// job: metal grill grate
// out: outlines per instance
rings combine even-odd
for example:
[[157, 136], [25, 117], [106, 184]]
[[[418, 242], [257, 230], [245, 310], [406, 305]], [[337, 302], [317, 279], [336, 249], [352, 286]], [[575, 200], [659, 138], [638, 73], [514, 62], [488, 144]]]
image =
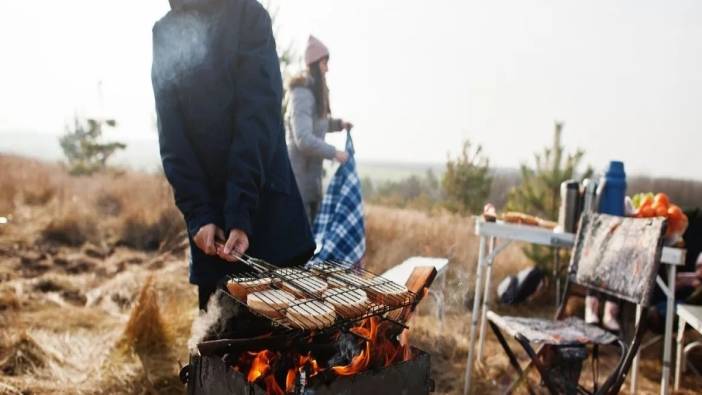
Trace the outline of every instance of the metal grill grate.
[[386, 313], [415, 303], [416, 295], [403, 286], [363, 269], [350, 268], [338, 262], [327, 261], [310, 267], [279, 268], [259, 259], [243, 255], [237, 258], [250, 269], [228, 277], [227, 286], [228, 294], [240, 303], [246, 305], [250, 311], [268, 319], [277, 325], [293, 330], [304, 330], [308, 331], [347, 327], [356, 322], [372, 316], [387, 318]]

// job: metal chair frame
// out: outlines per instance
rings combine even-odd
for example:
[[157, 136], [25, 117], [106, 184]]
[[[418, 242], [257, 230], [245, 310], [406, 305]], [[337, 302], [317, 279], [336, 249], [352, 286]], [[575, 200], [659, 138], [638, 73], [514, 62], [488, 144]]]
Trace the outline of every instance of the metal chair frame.
[[[611, 343], [601, 345], [611, 345], [619, 347], [619, 361], [603, 384], [598, 388], [597, 378], [598, 374], [594, 369], [599, 353], [597, 344], [592, 345], [592, 350], [589, 354], [593, 360], [593, 389], [589, 390], [578, 384], [576, 393], [592, 395], [610, 395], [617, 394], [623, 384], [627, 374], [638, 351], [645, 331], [645, 320], [639, 320], [635, 327], [632, 339], [629, 343], [620, 335]], [[536, 368], [544, 385], [551, 394], [558, 394], [559, 390], [553, 380], [551, 374], [544, 365], [541, 359], [547, 347], [571, 347], [575, 345], [543, 345], [535, 350], [525, 336], [518, 333], [513, 337], [521, 346], [531, 359], [526, 366], [522, 367], [496, 322], [488, 321], [498, 341], [507, 354], [510, 364], [515, 370], [518, 376], [505, 393], [511, 393], [522, 384], [525, 384], [530, 395], [535, 395], [527, 377], [532, 367]], [[573, 289], [579, 287], [597, 292], [606, 291], [599, 287], [578, 283], [573, 276], [573, 265], [577, 265], [577, 258], [575, 252], [579, 238], [576, 238], [576, 244], [573, 249], [570, 274], [566, 283], [561, 302], [555, 316], [555, 320], [565, 320], [565, 307], [569, 299], [574, 296], [585, 296], [582, 292], [578, 293]], [[653, 272], [655, 274], [660, 264], [660, 254], [662, 243], [662, 234], [666, 226], [664, 224], [658, 243]], [[607, 292], [610, 297], [635, 303], [644, 307], [648, 306], [648, 298], [644, 296], [643, 300], [636, 301]], [[652, 288], [655, 287], [655, 275], [653, 275], [645, 286]], [[580, 229], [586, 226], [582, 220]], [[578, 346], [587, 347], [586, 343]], [[597, 216], [597, 214], [586, 216]]]

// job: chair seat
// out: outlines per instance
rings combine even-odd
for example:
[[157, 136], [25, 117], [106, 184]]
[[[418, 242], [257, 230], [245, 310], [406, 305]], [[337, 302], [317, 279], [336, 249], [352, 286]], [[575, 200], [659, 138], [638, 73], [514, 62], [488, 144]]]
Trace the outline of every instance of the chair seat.
[[507, 316], [501, 316], [489, 310], [486, 317], [501, 329], [515, 337], [519, 335], [523, 336], [531, 343], [541, 343], [561, 346], [595, 344], [610, 344], [618, 339], [615, 335], [596, 326], [588, 324], [580, 318], [572, 317], [559, 321], [543, 319]]

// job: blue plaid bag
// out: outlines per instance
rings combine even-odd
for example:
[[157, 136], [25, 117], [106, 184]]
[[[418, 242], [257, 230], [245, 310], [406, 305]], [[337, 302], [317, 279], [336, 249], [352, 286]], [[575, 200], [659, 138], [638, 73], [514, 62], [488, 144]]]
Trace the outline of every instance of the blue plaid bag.
[[336, 261], [352, 267], [359, 267], [366, 248], [361, 185], [357, 172], [352, 139], [350, 133], [347, 133], [346, 150], [349, 155], [349, 159], [339, 167], [331, 180], [323, 199], [319, 212], [313, 226], [313, 231], [317, 245], [317, 252], [309, 263], [313, 264], [328, 260]]

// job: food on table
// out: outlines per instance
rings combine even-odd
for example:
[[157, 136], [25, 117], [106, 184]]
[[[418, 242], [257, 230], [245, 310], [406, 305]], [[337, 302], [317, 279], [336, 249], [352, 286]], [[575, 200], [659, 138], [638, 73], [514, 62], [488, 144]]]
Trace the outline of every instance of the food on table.
[[653, 206], [655, 207], [660, 205], [664, 206], [668, 206], [669, 204], [669, 200], [668, 196], [664, 193], [660, 193], [656, 194], [653, 200]]
[[247, 306], [252, 310], [262, 313], [267, 316], [274, 318], [279, 318], [283, 316], [283, 311], [292, 303], [296, 300], [295, 296], [286, 291], [274, 289], [273, 289], [250, 293], [247, 297]]
[[286, 312], [286, 318], [297, 326], [303, 329], [320, 329], [332, 325], [336, 319], [336, 313], [333, 305], [316, 300], [306, 299], [302, 299], [289, 306]]
[[347, 318], [352, 318], [360, 316], [364, 314], [370, 301], [366, 293], [362, 290], [343, 287], [328, 289], [330, 290], [324, 291], [323, 296], [326, 302], [332, 305], [340, 316]]
[[537, 226], [549, 229], [553, 229], [558, 225], [554, 222], [550, 221], [534, 216], [518, 212], [507, 212], [502, 214], [502, 219], [504, 222], [511, 223], [522, 224], [526, 225]]
[[495, 207], [491, 203], [487, 203], [484, 207], [483, 212], [483, 217], [485, 221], [490, 222], [495, 222], [497, 218], [497, 215]]
[[688, 218], [679, 206], [672, 204], [668, 196], [664, 193], [652, 194], [654, 193], [640, 193], [631, 198], [635, 208], [635, 216], [639, 218], [666, 217], [668, 222], [666, 234], [668, 238], [676, 239], [682, 236], [688, 225]]
[[257, 278], [249, 277], [247, 278], [234, 278], [228, 281], [226, 286], [231, 295], [246, 303], [247, 295], [253, 292], [261, 291], [269, 289], [271, 285], [278, 282], [278, 279], [264, 278]]

